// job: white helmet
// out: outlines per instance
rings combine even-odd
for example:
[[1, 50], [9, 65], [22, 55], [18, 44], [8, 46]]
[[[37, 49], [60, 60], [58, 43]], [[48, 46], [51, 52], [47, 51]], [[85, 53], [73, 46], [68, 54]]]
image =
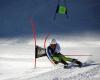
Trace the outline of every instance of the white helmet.
[[56, 39], [52, 39], [51, 44], [57, 44]]

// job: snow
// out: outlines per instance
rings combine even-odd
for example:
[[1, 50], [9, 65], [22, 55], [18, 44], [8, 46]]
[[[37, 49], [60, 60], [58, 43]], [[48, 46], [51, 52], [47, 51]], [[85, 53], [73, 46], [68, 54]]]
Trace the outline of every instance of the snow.
[[[14, 40], [6, 41], [6, 44], [4, 39], [4, 43], [2, 39], [0, 42], [0, 80], [100, 80], [100, 65], [94, 65], [81, 68], [75, 67], [73, 67], [69, 69], [63, 69], [63, 68], [62, 64], [56, 65], [51, 64], [47, 57], [42, 57], [37, 59], [37, 66], [38, 67], [34, 68], [34, 44], [33, 42], [29, 40], [28, 42], [20, 43], [16, 43], [16, 42], [15, 38]], [[93, 61], [97, 63], [100, 63], [99, 54], [100, 50], [100, 41], [82, 41], [78, 42], [72, 41], [63, 41], [63, 44], [61, 44], [62, 48], [62, 50], [61, 52], [66, 55], [68, 54], [81, 55], [93, 55], [91, 56], [71, 56], [69, 57], [75, 58], [83, 62], [87, 61], [87, 60], [91, 62]], [[43, 46], [42, 43], [41, 46]], [[41, 44], [41, 39], [40, 42]]]

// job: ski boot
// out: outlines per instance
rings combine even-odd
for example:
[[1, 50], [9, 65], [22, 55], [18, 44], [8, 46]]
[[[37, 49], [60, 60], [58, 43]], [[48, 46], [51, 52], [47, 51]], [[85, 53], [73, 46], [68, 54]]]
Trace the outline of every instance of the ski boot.
[[71, 65], [67, 63], [68, 64], [64, 64], [64, 69], [67, 69], [71, 68]]
[[81, 68], [83, 66], [82, 62], [78, 61], [77, 59], [73, 59], [72, 63], [75, 63], [79, 65], [77, 66]]

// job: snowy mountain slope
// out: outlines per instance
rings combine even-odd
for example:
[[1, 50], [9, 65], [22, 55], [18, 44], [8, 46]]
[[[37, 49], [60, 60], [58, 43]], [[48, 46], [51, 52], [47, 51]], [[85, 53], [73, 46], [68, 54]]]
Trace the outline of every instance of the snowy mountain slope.
[[81, 80], [79, 79], [84, 80], [88, 80], [93, 79], [93, 78], [97, 73], [100, 68], [100, 65], [96, 66], [90, 66], [82, 68], [65, 69], [61, 68], [60, 68], [50, 72], [40, 75], [34, 78], [34, 77], [30, 79], [27, 80], [34, 80], [32, 79], [37, 80]]
[[[31, 71], [26, 71], [22, 73], [24, 74], [22, 74], [18, 77], [19, 76], [12, 78], [14, 77], [6, 79], [7, 80], [81, 80], [79, 79], [84, 80], [96, 80], [93, 78], [97, 76], [95, 75], [97, 75], [99, 70], [100, 70], [100, 65], [93, 65], [91, 66], [90, 66], [82, 68], [78, 68], [74, 67], [69, 69], [64, 69], [60, 67], [56, 68], [50, 68], [52, 69], [48, 71], [48, 68], [47, 71], [46, 68], [45, 67], [44, 71], [45, 69], [46, 71], [42, 72], [42, 74], [40, 73], [41, 71], [39, 70], [43, 70], [44, 69], [43, 68], [31, 69], [29, 70]], [[39, 75], [36, 75], [37, 73]], [[35, 73], [36, 71], [36, 74]]]
[[[99, 73], [100, 75], [100, 66], [98, 65], [94, 65], [82, 68], [77, 68], [77, 67], [69, 69], [64, 69], [60, 66], [55, 66], [51, 64], [47, 57], [42, 57], [37, 59], [37, 67], [38, 68], [34, 69], [34, 50], [33, 43], [29, 42], [23, 43], [15, 43], [15, 41], [13, 45], [13, 41], [7, 42], [9, 43], [4, 43], [0, 44], [0, 80], [53, 80], [60, 80], [58, 79], [64, 80], [68, 79], [69, 80], [95, 80], [95, 79], [99, 80], [100, 78]], [[100, 50], [100, 46], [99, 42], [93, 41], [95, 42], [67, 42], [61, 41], [63, 42], [62, 49], [61, 53], [72, 54], [77, 53], [78, 55], [81, 54], [91, 54], [94, 55], [89, 57], [83, 56], [84, 57], [77, 56], [72, 57], [75, 58], [76, 58], [83, 62], [87, 60], [93, 60], [95, 62], [99, 63], [100, 61], [99, 56]], [[92, 78], [91, 76], [92, 74]], [[41, 44], [41, 41], [40, 42]], [[74, 45], [71, 45], [72, 44]]]

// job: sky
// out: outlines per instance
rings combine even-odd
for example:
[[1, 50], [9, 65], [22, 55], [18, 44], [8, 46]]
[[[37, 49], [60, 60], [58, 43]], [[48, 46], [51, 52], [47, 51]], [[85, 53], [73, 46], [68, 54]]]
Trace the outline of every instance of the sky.
[[27, 37], [31, 35], [33, 35], [32, 30], [32, 28], [30, 18], [32, 18], [35, 25], [36, 31], [37, 34], [39, 35], [49, 33], [56, 35], [60, 34], [61, 35], [78, 35], [83, 34], [90, 33], [91, 36], [92, 32], [94, 34], [100, 34], [100, 0], [67, 0], [67, 7], [69, 11], [68, 10], [68, 15], [69, 17], [64, 16], [66, 15], [61, 15], [57, 14], [55, 21], [53, 18], [54, 17], [57, 5], [57, 0], [0, 0], [0, 38], [7, 37], [18, 37], [23, 36]]

